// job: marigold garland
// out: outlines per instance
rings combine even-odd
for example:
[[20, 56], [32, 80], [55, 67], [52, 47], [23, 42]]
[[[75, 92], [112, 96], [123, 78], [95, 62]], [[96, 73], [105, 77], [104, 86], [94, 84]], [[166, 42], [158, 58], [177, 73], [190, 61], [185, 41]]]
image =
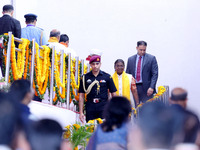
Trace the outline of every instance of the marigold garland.
[[[54, 69], [55, 67], [54, 71], [54, 75], [55, 91], [55, 96], [53, 100], [55, 105], [59, 101], [63, 103], [65, 102], [66, 92], [67, 85], [65, 84], [67, 83], [66, 80], [67, 82], [66, 73], [66, 67], [65, 63], [66, 59], [64, 58], [66, 58], [66, 54], [64, 52], [63, 59], [63, 80], [61, 84], [60, 73], [60, 68], [58, 62], [59, 58], [59, 54], [55, 53], [55, 61], [54, 65], [55, 63]], [[62, 88], [62, 93], [60, 92], [60, 88]]]
[[[59, 69], [58, 62], [58, 56], [56, 55], [58, 55], [55, 50], [55, 61], [54, 66], [55, 64], [54, 69], [54, 74], [58, 88], [59, 87], [65, 88], [65, 77], [63, 74], [63, 80], [61, 84], [61, 82]], [[64, 67], [63, 68], [63, 72], [66, 72], [64, 71], [65, 69], [65, 67]], [[62, 62], [64, 63], [63, 65], [65, 66], [65, 62], [65, 61]], [[65, 54], [64, 53], [64, 57], [65, 58]], [[63, 60], [66, 60], [64, 58]]]
[[85, 63], [84, 66], [84, 74], [88, 73], [87, 72], [87, 69], [88, 67]]
[[26, 56], [25, 64], [25, 68], [23, 78], [24, 79], [28, 78], [27, 77], [28, 70], [29, 66], [29, 63], [31, 60], [29, 56], [30, 55], [30, 51], [29, 46], [27, 46], [26, 53], [25, 58]]
[[40, 64], [43, 64], [40, 66], [44, 67], [41, 69], [41, 81], [39, 82], [43, 83], [46, 79], [46, 74], [48, 74], [49, 64], [48, 62], [50, 61], [49, 58], [50, 48], [49, 47], [44, 45], [43, 47], [42, 45], [43, 49], [43, 50], [40, 51], [40, 54], [43, 58], [40, 59]]
[[44, 49], [42, 53], [41, 51], [42, 57], [41, 59], [39, 56], [39, 46], [36, 42], [35, 44], [36, 51], [35, 62], [35, 66], [34, 79], [35, 77], [34, 82], [34, 87], [38, 96], [40, 96], [40, 98], [43, 98], [43, 94], [47, 91], [46, 90], [48, 84], [49, 76], [50, 57], [49, 59], [50, 48], [46, 46], [42, 46]]
[[158, 89], [158, 93], [154, 95], [154, 97], [148, 100], [144, 103], [139, 104], [136, 109], [134, 108], [131, 109], [134, 111], [134, 115], [137, 115], [137, 112], [138, 108], [142, 107], [145, 103], [151, 102], [156, 100], [156, 98], [159, 98], [162, 94], [163, 96], [163, 92], [164, 94], [166, 90], [164, 86], [159, 86]]
[[[71, 58], [71, 82], [72, 88], [79, 89], [80, 82], [81, 70], [78, 66], [78, 84], [76, 84], [75, 75], [74, 76], [75, 72], [75, 60], [72, 60]], [[81, 63], [79, 60], [79, 67]]]
[[[36, 52], [34, 68], [34, 77], [33, 86], [35, 89], [35, 94], [42, 98], [44, 93], [45, 93], [47, 86], [49, 87], [50, 85], [51, 67], [50, 57], [51, 53], [50, 48], [46, 46], [42, 46], [44, 50], [39, 51], [39, 46], [36, 42], [35, 45], [35, 50]], [[13, 80], [21, 79], [23, 76], [23, 79], [27, 79], [30, 77], [31, 59], [31, 48], [32, 46], [30, 42], [26, 39], [22, 39], [22, 43], [18, 45], [20, 50], [21, 48], [21, 51], [17, 51], [18, 55], [17, 56], [17, 61], [16, 58], [16, 53], [14, 41], [14, 37], [12, 35], [11, 44], [11, 68], [9, 72], [9, 79], [12, 83]], [[67, 64], [66, 60], [69, 58], [64, 55], [63, 68], [63, 79], [61, 82], [60, 75], [60, 68], [58, 62], [59, 55], [55, 54], [55, 58], [54, 77], [55, 82], [54, 89], [55, 93], [54, 102], [60, 100], [58, 101], [64, 102], [66, 97], [67, 81], [67, 77], [66, 70], [68, 69], [66, 64]], [[75, 78], [75, 60], [71, 58], [71, 65], [70, 69], [71, 75], [70, 80], [71, 84], [70, 89], [70, 101], [75, 100], [79, 101], [79, 94], [75, 95], [75, 89], [79, 89], [80, 82], [81, 72], [87, 73], [87, 65], [83, 64], [81, 64], [81, 61], [78, 62], [78, 83], [76, 83]], [[4, 57], [3, 61], [6, 66], [6, 52], [7, 43], [4, 42], [5, 47], [4, 50]], [[83, 65], [84, 65], [83, 69], [85, 69], [82, 71], [82, 66]], [[44, 58], [40, 58], [40, 57], [40, 56]], [[7, 34], [6, 37], [8, 37]], [[62, 88], [62, 90], [59, 89]]]
[[25, 55], [25, 50], [27, 46], [28, 44], [29, 46], [29, 41], [26, 39], [22, 39], [22, 43], [19, 46], [19, 47], [21, 50], [22, 51], [18, 51], [18, 55], [17, 64], [16, 62], [15, 47], [14, 41], [14, 37], [12, 34], [11, 45], [11, 66], [13, 74], [14, 81], [15, 80], [17, 80], [22, 78], [22, 74], [24, 73]]

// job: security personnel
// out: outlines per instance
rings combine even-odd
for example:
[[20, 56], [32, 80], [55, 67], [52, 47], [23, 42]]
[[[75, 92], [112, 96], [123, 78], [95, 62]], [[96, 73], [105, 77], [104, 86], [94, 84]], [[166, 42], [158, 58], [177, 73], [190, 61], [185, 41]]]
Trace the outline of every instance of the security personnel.
[[43, 29], [36, 27], [37, 17], [37, 15], [33, 14], [28, 14], [24, 15], [24, 16], [26, 20], [25, 23], [28, 25], [24, 28], [22, 28], [22, 32], [21, 37], [24, 38], [29, 39], [27, 40], [32, 41], [33, 37], [37, 43], [41, 46], [41, 45], [45, 45], [47, 44], [47, 40], [44, 34], [44, 33]]
[[80, 115], [79, 117], [82, 123], [83, 122], [85, 117], [83, 113], [83, 109], [85, 94], [85, 92], [87, 96], [86, 109], [86, 121], [92, 120], [98, 118], [103, 118], [102, 114], [105, 106], [108, 100], [108, 89], [112, 96], [115, 96], [117, 90], [114, 84], [112, 77], [108, 74], [100, 70], [101, 64], [101, 57], [97, 55], [95, 55], [91, 57], [90, 61], [90, 65], [92, 69], [93, 70], [84, 75], [83, 76], [80, 81], [79, 94], [79, 109]]
[[[22, 28], [22, 30], [21, 37], [30, 40], [28, 41], [32, 41], [32, 39], [36, 39], [35, 40], [40, 46], [42, 45], [46, 45], [47, 43], [47, 41], [44, 35], [44, 33], [43, 29], [36, 27], [37, 17], [37, 15], [33, 14], [27, 14], [23, 16], [27, 20], [24, 22], [28, 25], [24, 28]], [[43, 100], [38, 96], [34, 95], [34, 96], [33, 100], [41, 102]]]

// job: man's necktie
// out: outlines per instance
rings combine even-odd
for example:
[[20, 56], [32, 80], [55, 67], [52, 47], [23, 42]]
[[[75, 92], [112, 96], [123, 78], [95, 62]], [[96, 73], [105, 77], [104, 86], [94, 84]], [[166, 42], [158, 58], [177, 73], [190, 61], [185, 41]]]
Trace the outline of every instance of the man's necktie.
[[141, 77], [140, 75], [141, 73], [141, 59], [142, 57], [140, 55], [138, 62], [137, 67], [136, 80], [139, 81], [140, 81]]

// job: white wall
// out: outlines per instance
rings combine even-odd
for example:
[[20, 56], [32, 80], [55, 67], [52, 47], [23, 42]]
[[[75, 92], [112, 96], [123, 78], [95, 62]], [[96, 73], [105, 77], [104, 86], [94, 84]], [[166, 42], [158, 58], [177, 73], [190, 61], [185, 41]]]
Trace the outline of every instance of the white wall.
[[11, 4], [11, 0], [0, 0], [0, 16], [2, 16], [2, 9], [4, 5]]
[[169, 85], [171, 89], [177, 86], [185, 87], [189, 92], [189, 107], [200, 114], [200, 108], [199, 89], [200, 82], [199, 78], [200, 72], [200, 68], [198, 61], [200, 54], [199, 46], [200, 34], [199, 20], [200, 16], [200, 12], [199, 8], [200, 2], [199, 0], [72, 0], [39, 0], [16, 0], [16, 17], [21, 21], [23, 28], [25, 25], [23, 15], [30, 12], [38, 14], [38, 26], [45, 29], [48, 36], [50, 30], [54, 28], [58, 29], [63, 33], [67, 33], [70, 38], [70, 46], [79, 54], [81, 58], [85, 58], [88, 55], [91, 48], [97, 48], [103, 50], [102, 63], [102, 70], [104, 70], [111, 74], [113, 73], [113, 64], [116, 59], [121, 58], [127, 61], [128, 57], [136, 53], [135, 47], [138, 40], [144, 40], [148, 42], [148, 47], [147, 52], [156, 56], [159, 64], [159, 78], [157, 86], [162, 85]]

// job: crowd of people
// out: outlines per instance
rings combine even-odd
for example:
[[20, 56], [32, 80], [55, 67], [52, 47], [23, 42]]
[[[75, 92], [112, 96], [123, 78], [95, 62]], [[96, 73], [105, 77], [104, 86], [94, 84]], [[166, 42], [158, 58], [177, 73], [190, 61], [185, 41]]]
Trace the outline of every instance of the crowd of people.
[[117, 150], [127, 149], [134, 150], [196, 150], [200, 149], [199, 140], [200, 134], [200, 125], [198, 117], [192, 112], [186, 109], [187, 103], [187, 91], [181, 88], [174, 88], [171, 93], [171, 96], [169, 100], [170, 105], [165, 105], [162, 101], [157, 101], [149, 103], [144, 104], [140, 111], [139, 117], [137, 121], [133, 125], [130, 119], [131, 105], [129, 100], [124, 97], [113, 97], [108, 103], [104, 111], [104, 116], [105, 120], [102, 125], [98, 126], [92, 137], [91, 137], [87, 147], [88, 150], [106, 150], [104, 149]]
[[[130, 118], [132, 107], [136, 108], [140, 103], [144, 103], [153, 97], [156, 92], [156, 84], [158, 77], [158, 66], [156, 57], [150, 54], [146, 53], [147, 42], [143, 41], [138, 41], [136, 46], [137, 54], [128, 58], [127, 66], [125, 71], [125, 62], [121, 59], [117, 59], [114, 64], [115, 72], [112, 76], [101, 70], [101, 54], [93, 53], [88, 57], [89, 62], [91, 67], [91, 71], [81, 77], [79, 91], [79, 118], [82, 123], [93, 119], [100, 118], [106, 119], [103, 124], [99, 125], [89, 141], [86, 149], [91, 150], [103, 150], [107, 149], [114, 150], [128, 149], [133, 150], [182, 150], [187, 147], [190, 150], [196, 150], [200, 148], [200, 125], [198, 117], [192, 112], [187, 109], [187, 91], [182, 88], [177, 88], [173, 89], [169, 100], [170, 106], [160, 102], [145, 103], [139, 111], [138, 119], [134, 123]], [[62, 139], [63, 130], [59, 123], [53, 120], [48, 119], [38, 120], [32, 115], [28, 106], [34, 96], [34, 91], [30, 86], [29, 80], [17, 80], [12, 83], [8, 93], [0, 92], [0, 150], [7, 150], [11, 149], [18, 150], [64, 150], [71, 149], [70, 144]], [[21, 38], [25, 38], [31, 41], [33, 38], [40, 45], [47, 45], [51, 48], [55, 48], [58, 54], [62, 49], [66, 53], [71, 53], [72, 58], [77, 56], [74, 50], [69, 48], [69, 37], [65, 34], [61, 34], [59, 30], [53, 29], [50, 33], [49, 39], [47, 42], [43, 29], [36, 27], [37, 17], [35, 14], [28, 14], [24, 15], [27, 26], [21, 29], [20, 22], [12, 17], [14, 9], [12, 5], [5, 5], [3, 8], [3, 17], [0, 18], [0, 35], [11, 31], [15, 37]], [[85, 94], [87, 100], [84, 110]]]
[[65, 143], [62, 138], [63, 130], [60, 124], [55, 121], [50, 119], [46, 119], [38, 120], [30, 111], [28, 105], [31, 101], [34, 95], [34, 90], [30, 86], [30, 81], [26, 80], [16, 80], [11, 85], [8, 92], [0, 91], [0, 114], [1, 112], [0, 119], [0, 150], [42, 150], [46, 149], [51, 150], [66, 150], [71, 148]]
[[[159, 101], [144, 104], [139, 113], [139, 117], [135, 122], [131, 121], [130, 116], [132, 109], [131, 103], [126, 97], [120, 96], [114, 96], [105, 104], [105, 108], [103, 111], [103, 117], [105, 121], [97, 127], [89, 141], [86, 149], [91, 150], [103, 150], [108, 149], [115, 150], [119, 149], [142, 150], [150, 149], [148, 150], [185, 150], [186, 148], [189, 150], [198, 150], [200, 145], [200, 125], [198, 117], [192, 112], [187, 109], [187, 91], [182, 88], [173, 88], [169, 101], [170, 105], [169, 106]], [[46, 149], [51, 150], [70, 150], [71, 148], [70, 142], [62, 139], [63, 130], [60, 124], [54, 120], [46, 119], [38, 120], [30, 111], [28, 105], [32, 99], [34, 94], [33, 90], [30, 86], [30, 82], [27, 80], [15, 80], [12, 84], [7, 92], [0, 91], [0, 150], [42, 150]]]

